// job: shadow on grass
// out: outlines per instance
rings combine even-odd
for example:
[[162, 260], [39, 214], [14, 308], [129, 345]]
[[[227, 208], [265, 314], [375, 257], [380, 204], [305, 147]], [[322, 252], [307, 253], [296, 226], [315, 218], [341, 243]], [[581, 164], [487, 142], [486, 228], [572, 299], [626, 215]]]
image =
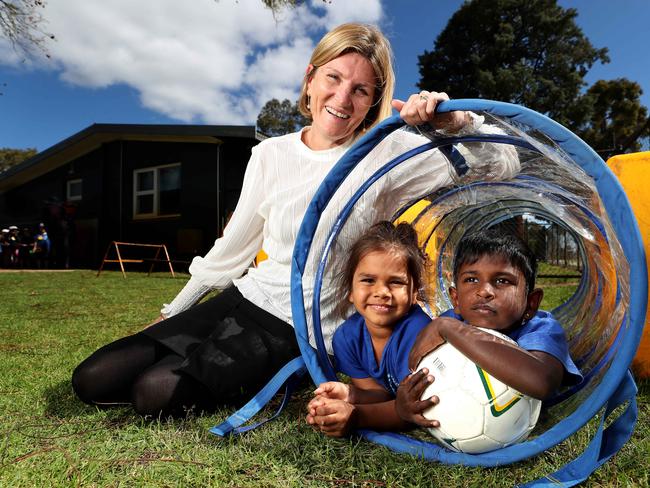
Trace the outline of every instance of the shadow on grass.
[[[97, 411], [98, 407], [94, 405], [88, 405], [82, 402], [75, 394], [72, 388], [70, 380], [60, 382], [45, 389], [43, 395], [46, 402], [44, 413], [48, 416], [63, 419], [94, 415]], [[133, 413], [129, 406], [120, 407], [111, 406], [106, 408], [114, 411], [114, 415], [110, 418], [133, 418]]]

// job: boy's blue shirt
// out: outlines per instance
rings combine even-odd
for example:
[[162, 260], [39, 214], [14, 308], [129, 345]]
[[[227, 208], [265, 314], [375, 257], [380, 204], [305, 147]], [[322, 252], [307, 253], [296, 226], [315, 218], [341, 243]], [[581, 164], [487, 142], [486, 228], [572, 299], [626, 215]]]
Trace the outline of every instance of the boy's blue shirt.
[[[397, 323], [384, 349], [380, 363], [376, 361], [370, 335], [360, 314], [355, 313], [336, 329], [333, 339], [333, 346], [337, 369], [352, 378], [372, 378], [394, 395], [398, 385], [410, 372], [408, 368], [408, 355], [415, 342], [418, 333], [432, 320], [418, 305], [414, 305], [406, 316]], [[524, 349], [542, 351], [552, 355], [563, 364], [565, 371], [563, 384], [578, 384], [582, 379], [582, 375], [570, 357], [564, 330], [550, 312], [538, 311], [534, 317], [508, 335]], [[463, 318], [451, 309], [444, 312], [441, 316], [455, 318], [463, 322]]]

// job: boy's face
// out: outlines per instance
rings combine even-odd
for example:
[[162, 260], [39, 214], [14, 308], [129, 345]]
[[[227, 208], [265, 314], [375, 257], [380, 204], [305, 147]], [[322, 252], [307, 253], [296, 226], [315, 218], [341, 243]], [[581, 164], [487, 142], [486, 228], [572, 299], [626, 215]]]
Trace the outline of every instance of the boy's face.
[[508, 331], [520, 326], [526, 312], [530, 316], [536, 312], [537, 304], [530, 304], [526, 288], [526, 282], [523, 272], [500, 256], [483, 255], [474, 263], [466, 263], [460, 266], [458, 273], [456, 286], [449, 289], [455, 312], [461, 315], [466, 322], [472, 325], [502, 331]]

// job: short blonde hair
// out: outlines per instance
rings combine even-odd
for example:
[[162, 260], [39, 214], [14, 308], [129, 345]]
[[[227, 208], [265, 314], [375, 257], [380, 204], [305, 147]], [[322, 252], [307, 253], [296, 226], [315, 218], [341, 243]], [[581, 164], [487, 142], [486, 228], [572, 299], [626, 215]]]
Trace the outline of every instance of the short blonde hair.
[[369, 129], [382, 120], [391, 115], [392, 108], [391, 103], [393, 96], [395, 81], [390, 43], [377, 27], [372, 25], [356, 23], [345, 23], [328, 32], [320, 41], [313, 52], [310, 61], [313, 69], [307, 71], [303, 79], [299, 103], [300, 113], [311, 120], [311, 113], [308, 106], [307, 84], [319, 67], [342, 55], [349, 53], [357, 53], [368, 59], [375, 73], [376, 81], [374, 100], [363, 122], [355, 129], [355, 133]]

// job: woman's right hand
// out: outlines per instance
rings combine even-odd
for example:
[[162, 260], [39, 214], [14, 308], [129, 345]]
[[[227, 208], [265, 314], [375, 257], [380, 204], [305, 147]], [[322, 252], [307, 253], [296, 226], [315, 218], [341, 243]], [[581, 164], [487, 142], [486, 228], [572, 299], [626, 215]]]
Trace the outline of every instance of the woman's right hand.
[[162, 314], [161, 314], [151, 322], [149, 324], [145, 325], [144, 329], [146, 329], [166, 319], [166, 317]]
[[419, 93], [413, 94], [405, 101], [397, 99], [393, 99], [391, 103], [392, 107], [399, 112], [400, 116], [408, 125], [415, 126], [428, 123], [435, 129], [443, 129], [451, 133], [456, 133], [472, 121], [466, 111], [454, 111], [446, 113], [438, 114], [435, 111], [438, 104], [450, 99], [445, 92], [425, 91], [424, 90]]

